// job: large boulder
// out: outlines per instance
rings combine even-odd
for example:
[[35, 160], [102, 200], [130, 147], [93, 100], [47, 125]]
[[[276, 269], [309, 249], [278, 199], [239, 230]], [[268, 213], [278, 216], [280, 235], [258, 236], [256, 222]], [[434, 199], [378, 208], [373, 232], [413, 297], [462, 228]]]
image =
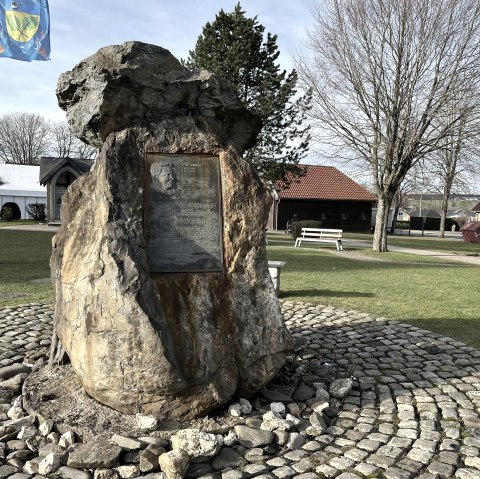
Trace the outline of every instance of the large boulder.
[[[206, 72], [188, 73], [165, 49], [130, 41], [123, 45], [104, 48], [61, 77], [57, 93], [74, 131], [94, 145], [102, 147], [93, 169], [74, 183], [63, 197], [61, 229], [54, 238], [51, 265], [56, 298], [55, 313], [56, 333], [87, 393], [102, 403], [128, 414], [143, 413], [162, 418], [191, 418], [205, 413], [228, 401], [234, 395], [251, 396], [270, 380], [283, 364], [291, 345], [268, 270], [265, 243], [265, 230], [271, 197], [253, 169], [240, 155], [258, 131], [257, 119], [244, 110], [227, 83]], [[159, 154], [211, 155], [219, 160], [222, 258], [219, 271], [156, 273], [150, 272], [149, 253], [145, 231], [146, 156], [149, 151]]]
[[232, 144], [241, 152], [253, 145], [261, 125], [260, 119], [243, 108], [238, 98], [226, 81], [204, 70], [189, 71], [167, 50], [158, 46], [137, 42], [127, 42], [121, 45], [107, 46], [78, 64], [75, 68], [61, 75], [57, 87], [57, 96], [60, 107], [66, 111], [69, 124], [76, 135], [93, 146], [100, 148], [110, 132], [133, 126], [147, 126], [157, 122], [180, 117], [189, 117], [213, 130], [218, 139], [224, 143]]

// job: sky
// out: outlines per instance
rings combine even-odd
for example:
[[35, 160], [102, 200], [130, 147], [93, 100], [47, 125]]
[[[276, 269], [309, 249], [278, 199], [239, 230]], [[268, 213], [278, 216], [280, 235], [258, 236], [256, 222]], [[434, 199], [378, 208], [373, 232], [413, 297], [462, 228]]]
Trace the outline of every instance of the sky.
[[[49, 0], [51, 30], [51, 61], [26, 62], [0, 57], [0, 115], [11, 112], [24, 112], [40, 114], [50, 120], [65, 120], [65, 113], [58, 107], [55, 91], [58, 78], [60, 74], [71, 69], [82, 60], [105, 46], [135, 40], [158, 45], [169, 50], [177, 58], [187, 58], [189, 50], [193, 49], [205, 23], [214, 20], [216, 14], [222, 9], [227, 12], [233, 11], [238, 0], [143, 0], [139, 1], [115, 0]], [[300, 47], [306, 35], [306, 29], [312, 22], [309, 6], [311, 0], [242, 0], [240, 4], [248, 17], [256, 16], [267, 32], [278, 35], [277, 44], [281, 53], [279, 59], [280, 66], [290, 71], [293, 67], [291, 52]]]

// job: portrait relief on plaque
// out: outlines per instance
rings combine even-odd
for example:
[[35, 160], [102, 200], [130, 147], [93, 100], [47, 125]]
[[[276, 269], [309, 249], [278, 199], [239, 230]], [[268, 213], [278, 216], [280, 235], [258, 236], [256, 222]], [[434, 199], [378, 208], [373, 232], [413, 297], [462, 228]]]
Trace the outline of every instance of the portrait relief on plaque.
[[176, 190], [176, 186], [177, 178], [175, 173], [174, 164], [172, 163], [160, 162], [160, 161], [152, 164], [150, 168], [150, 173], [152, 180], [152, 189], [160, 194], [166, 195], [170, 196], [175, 194]]
[[146, 153], [144, 200], [144, 230], [147, 243], [147, 250], [150, 272], [215, 272], [223, 270], [223, 223], [219, 158], [215, 156], [199, 155]]

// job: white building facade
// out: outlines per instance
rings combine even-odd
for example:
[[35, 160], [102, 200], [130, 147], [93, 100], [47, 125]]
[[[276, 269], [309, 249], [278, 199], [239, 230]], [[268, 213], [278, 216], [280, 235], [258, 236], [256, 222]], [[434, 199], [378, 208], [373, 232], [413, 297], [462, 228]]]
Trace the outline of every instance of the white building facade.
[[26, 165], [8, 164], [0, 163], [0, 178], [4, 184], [0, 186], [0, 209], [7, 203], [15, 203], [19, 208], [22, 219], [29, 219], [27, 208], [28, 205], [34, 203], [47, 203], [47, 190], [46, 186], [40, 186], [39, 179], [40, 166], [34, 165]]

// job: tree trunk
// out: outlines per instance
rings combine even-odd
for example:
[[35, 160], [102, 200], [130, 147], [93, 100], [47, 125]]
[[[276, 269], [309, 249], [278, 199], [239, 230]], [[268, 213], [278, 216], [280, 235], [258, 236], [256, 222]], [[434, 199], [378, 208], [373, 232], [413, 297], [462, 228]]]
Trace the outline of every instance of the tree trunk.
[[445, 232], [446, 218], [448, 206], [448, 197], [444, 196], [446, 195], [444, 193], [442, 200], [441, 212], [440, 223], [439, 238], [444, 238], [445, 236]]
[[452, 186], [453, 181], [448, 176], [445, 180], [442, 200], [441, 211], [440, 227], [439, 236], [440, 238], [444, 238], [445, 234], [445, 229], [446, 217], [448, 208], [449, 198]]
[[373, 241], [373, 250], [377, 252], [387, 252], [387, 231], [388, 219], [391, 202], [386, 197], [379, 195], [378, 199], [377, 216], [376, 215], [375, 229]]

